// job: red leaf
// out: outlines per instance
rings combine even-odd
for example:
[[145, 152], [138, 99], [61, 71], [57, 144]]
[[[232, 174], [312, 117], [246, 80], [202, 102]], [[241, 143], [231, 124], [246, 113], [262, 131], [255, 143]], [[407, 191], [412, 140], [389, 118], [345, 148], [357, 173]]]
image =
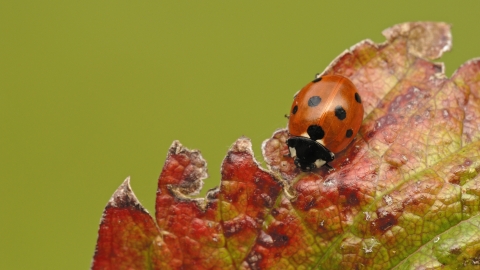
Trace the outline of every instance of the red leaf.
[[202, 186], [206, 174], [206, 163], [199, 152], [186, 149], [178, 141], [172, 144], [159, 180], [156, 203], [156, 225], [148, 214], [138, 203], [126, 181], [116, 192], [107, 206], [100, 226], [98, 242], [93, 264], [93, 269], [282, 269], [286, 268], [347, 269], [398, 269], [456, 267], [480, 264], [480, 156], [480, 59], [466, 62], [449, 80], [444, 74], [443, 64], [431, 63], [451, 47], [450, 25], [442, 23], [405, 23], [383, 31], [388, 41], [378, 45], [368, 40], [361, 42], [342, 54], [325, 70], [323, 74], [341, 74], [350, 78], [359, 89], [365, 109], [365, 118], [361, 129], [354, 142], [330, 164], [336, 169], [322, 168], [309, 173], [298, 171], [288, 154], [286, 130], [278, 130], [263, 145], [263, 154], [269, 170], [263, 170], [254, 159], [249, 139], [241, 138], [230, 149], [222, 165], [222, 179], [220, 187], [209, 192], [206, 198], [191, 198]]
[[157, 222], [162, 230], [170, 232], [165, 240], [175, 252], [175, 258], [179, 259], [179, 264], [171, 264], [172, 267], [180, 267], [204, 269], [217, 267], [224, 268], [241, 264], [257, 236], [264, 221], [265, 216], [276, 200], [281, 187], [270, 174], [259, 167], [258, 163], [254, 160], [250, 140], [241, 137], [232, 147], [226, 157], [222, 166], [222, 181], [220, 189], [210, 191], [206, 199], [189, 199], [184, 196], [197, 191], [199, 181], [206, 177], [205, 162], [199, 152], [186, 150], [178, 142], [174, 142], [169, 152], [165, 166], [159, 180], [159, 185], [157, 193]]
[[130, 186], [130, 180], [128, 177], [120, 187], [116, 190], [106, 207], [101, 221], [96, 249], [92, 269], [144, 269], [153, 267], [161, 270], [163, 264], [161, 259], [168, 258], [168, 250], [162, 248], [163, 242], [162, 238], [153, 220], [149, 214], [140, 204]]

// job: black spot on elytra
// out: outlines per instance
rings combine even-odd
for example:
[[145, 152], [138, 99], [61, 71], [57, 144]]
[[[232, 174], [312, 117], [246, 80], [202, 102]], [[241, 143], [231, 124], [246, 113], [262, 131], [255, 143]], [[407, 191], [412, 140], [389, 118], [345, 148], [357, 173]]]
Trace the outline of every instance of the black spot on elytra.
[[361, 100], [361, 99], [360, 95], [356, 92], [355, 95], [355, 100], [359, 103], [363, 102]]
[[[396, 217], [392, 214], [391, 213], [387, 213], [373, 221], [371, 225], [372, 230], [377, 232], [379, 233], [383, 233], [385, 232], [398, 223], [398, 221]], [[379, 215], [381, 214], [376, 213]]]
[[295, 105], [292, 111], [292, 114], [296, 114], [297, 110], [298, 110], [298, 106], [296, 105]]
[[353, 133], [353, 130], [352, 129], [348, 129], [346, 132], [346, 137], [348, 138], [352, 137]]
[[335, 107], [335, 116], [340, 120], [344, 120], [346, 117], [346, 112], [343, 107], [339, 105]]
[[318, 96], [313, 96], [309, 98], [308, 102], [308, 106], [310, 107], [314, 107], [318, 105], [321, 101], [321, 98]]
[[322, 80], [322, 77], [319, 77], [319, 74], [317, 74], [316, 73], [315, 78], [312, 82], [314, 83], [318, 82]]
[[311, 125], [307, 128], [307, 132], [311, 139], [317, 141], [315, 140], [323, 139], [324, 135], [325, 135], [324, 131], [321, 126], [315, 125]]

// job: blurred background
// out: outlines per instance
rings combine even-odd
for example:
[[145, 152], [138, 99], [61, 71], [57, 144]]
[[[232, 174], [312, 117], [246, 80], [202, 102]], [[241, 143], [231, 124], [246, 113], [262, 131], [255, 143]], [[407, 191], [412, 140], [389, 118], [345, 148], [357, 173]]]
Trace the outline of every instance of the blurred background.
[[1, 1], [0, 6], [0, 171], [1, 177], [0, 200], [0, 269], [89, 269], [94, 251], [99, 221], [104, 207], [112, 194], [127, 176], [131, 176], [133, 189], [144, 206], [153, 214], [156, 186], [169, 146], [176, 138], [189, 149], [200, 149], [208, 162], [210, 178], [206, 180], [204, 191], [219, 184], [221, 162], [230, 145], [241, 135], [251, 138], [257, 159], [262, 161], [260, 145], [274, 130], [287, 126], [284, 114], [288, 112], [293, 94], [327, 66], [338, 54], [360, 41], [369, 38], [376, 42], [383, 42], [382, 30], [398, 23], [421, 20], [450, 22], [453, 26], [453, 50], [442, 58], [449, 77], [464, 61], [480, 56], [480, 2], [456, 4], [452, 1], [405, 1], [387, 4], [382, 1], [358, 1], [340, 5], [330, 1], [289, 4], [278, 2], [243, 1], [239, 3], [220, 1], [177, 1], [154, 3], [126, 1], [86, 1]]

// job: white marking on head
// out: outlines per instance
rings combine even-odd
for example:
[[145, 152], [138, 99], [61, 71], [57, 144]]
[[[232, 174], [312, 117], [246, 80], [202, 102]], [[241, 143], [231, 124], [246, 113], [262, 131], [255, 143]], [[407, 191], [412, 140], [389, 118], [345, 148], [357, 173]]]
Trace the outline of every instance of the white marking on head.
[[292, 158], [295, 158], [296, 156], [296, 149], [292, 147], [289, 147], [289, 151]]
[[325, 164], [326, 162], [324, 160], [318, 159], [315, 161], [315, 165], [318, 169], [319, 168]]
[[322, 145], [324, 145], [324, 143], [323, 139], [320, 139], [318, 140], [315, 141], [319, 143]]
[[310, 138], [309, 134], [305, 132], [300, 135], [300, 136], [308, 138]]

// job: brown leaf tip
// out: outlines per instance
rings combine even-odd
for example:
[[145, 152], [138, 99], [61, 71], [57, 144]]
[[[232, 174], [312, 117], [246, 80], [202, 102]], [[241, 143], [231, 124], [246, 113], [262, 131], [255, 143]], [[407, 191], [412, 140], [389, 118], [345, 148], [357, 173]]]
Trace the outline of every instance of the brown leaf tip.
[[244, 152], [249, 154], [253, 156], [252, 144], [250, 140], [246, 137], [242, 137], [238, 139], [237, 140], [232, 146], [230, 151], [235, 152]]
[[130, 185], [130, 177], [127, 177], [121, 185], [117, 189], [112, 196], [108, 202], [106, 208], [112, 207], [119, 208], [134, 208], [143, 212], [147, 213], [149, 212], [145, 209], [143, 207], [135, 195]]
[[201, 152], [197, 150], [190, 150], [182, 145], [179, 141], [175, 140], [172, 144], [169, 150], [169, 160], [173, 155], [176, 161], [175, 164], [181, 168], [183, 172], [181, 179], [179, 179], [178, 184], [171, 186], [175, 189], [185, 195], [197, 195], [202, 188], [204, 183], [203, 180], [208, 177], [207, 168], [207, 163], [201, 154]]
[[182, 152], [188, 152], [189, 150], [182, 145], [178, 140], [174, 140], [172, 144], [169, 149], [169, 153], [172, 154], [178, 155], [179, 154]]
[[398, 24], [383, 31], [382, 32], [389, 42], [399, 37], [406, 37], [408, 40], [408, 49], [410, 53], [416, 56], [432, 60], [436, 59], [442, 56], [443, 53], [451, 50], [452, 44], [451, 25], [441, 22], [409, 22], [407, 23]]

